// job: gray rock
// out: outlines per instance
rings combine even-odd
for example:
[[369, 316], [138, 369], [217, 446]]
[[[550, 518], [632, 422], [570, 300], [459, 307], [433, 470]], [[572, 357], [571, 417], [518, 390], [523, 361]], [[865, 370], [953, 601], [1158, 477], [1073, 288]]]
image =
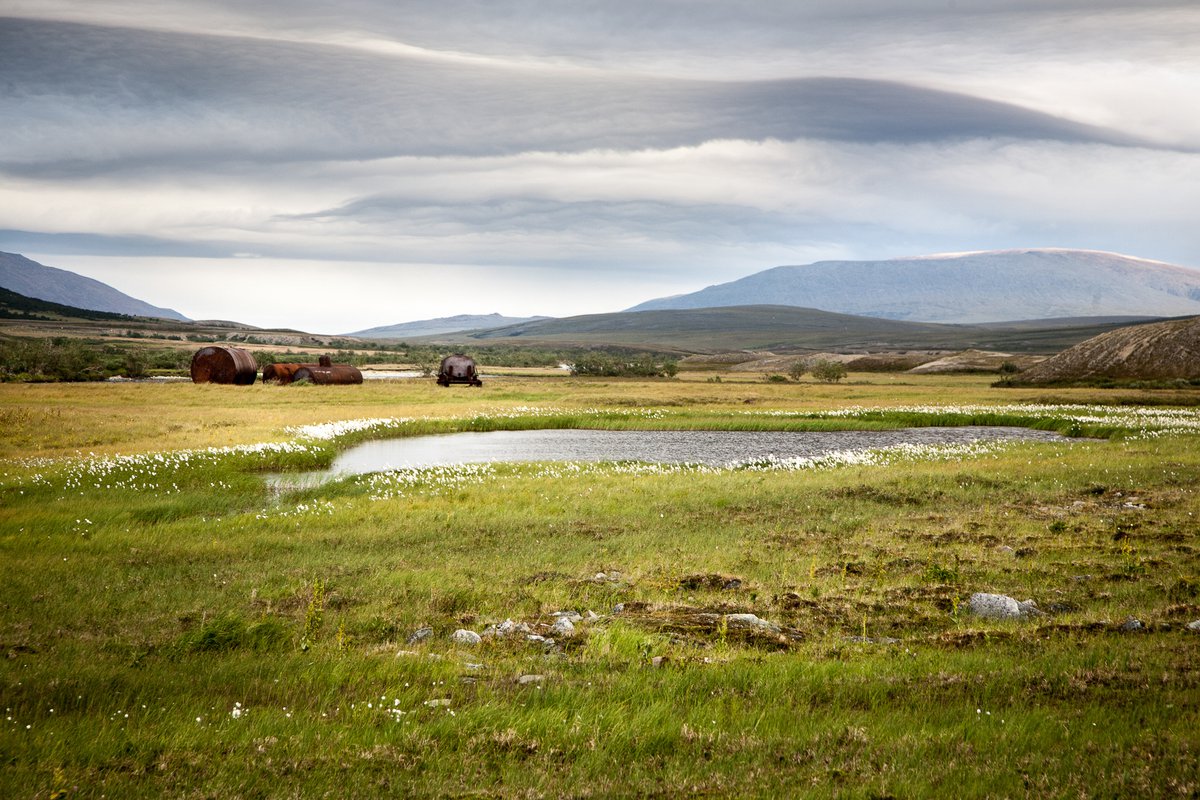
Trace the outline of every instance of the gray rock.
[[1005, 595], [985, 593], [974, 593], [969, 600], [969, 609], [973, 614], [988, 619], [1017, 619], [1024, 615], [1021, 604], [1013, 598]]
[[1120, 630], [1124, 632], [1139, 632], [1145, 630], [1145, 625], [1140, 619], [1129, 617], [1120, 625]]
[[550, 615], [556, 619], [566, 619], [573, 623], [579, 621], [583, 618], [582, 615], [574, 611], [558, 611]]
[[651, 659], [651, 665], [656, 668], [661, 668], [670, 663], [670, 658], [667, 656], [656, 656]]
[[433, 634], [433, 629], [430, 627], [422, 627], [412, 633], [407, 639], [407, 644], [415, 644], [430, 638]]
[[731, 628], [758, 630], [774, 633], [780, 633], [782, 629], [776, 624], [760, 618], [753, 614], [747, 613], [741, 613], [739, 614], [726, 614], [723, 619], [727, 626]]
[[482, 640], [481, 635], [473, 631], [462, 629], [458, 629], [451, 636], [451, 640], [458, 644], [472, 646], [480, 644]]
[[542, 684], [545, 680], [545, 676], [540, 674], [525, 674], [516, 678], [515, 681], [518, 685], [525, 685]]
[[1187, 623], [1189, 624], [1185, 627], [1189, 630], [1193, 631], [1200, 632], [1200, 619]]
[[623, 612], [625, 607], [625, 603], [619, 603], [615, 605], [612, 614], [619, 614]]
[[568, 617], [559, 617], [550, 628], [550, 632], [557, 636], [570, 638], [575, 635], [576, 631], [574, 624]]
[[492, 625], [485, 629], [482, 635], [487, 638], [504, 638], [511, 635], [525, 633], [529, 632], [529, 626], [525, 623], [516, 623], [511, 619], [506, 619], [501, 623]]
[[452, 700], [449, 698], [438, 698], [425, 701], [424, 705], [428, 707], [448, 707], [452, 704]]

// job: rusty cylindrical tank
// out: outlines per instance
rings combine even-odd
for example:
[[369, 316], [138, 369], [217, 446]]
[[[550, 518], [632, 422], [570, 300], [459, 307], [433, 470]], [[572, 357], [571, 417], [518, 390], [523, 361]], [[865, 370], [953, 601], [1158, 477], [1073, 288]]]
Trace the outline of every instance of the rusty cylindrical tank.
[[262, 373], [262, 379], [264, 383], [273, 382], [283, 385], [293, 382], [295, 373], [297, 371], [303, 367], [315, 367], [318, 365], [312, 364], [288, 363], [277, 363], [264, 366]]
[[439, 385], [447, 387], [453, 384], [465, 384], [475, 386], [482, 386], [482, 381], [478, 378], [476, 362], [471, 358], [462, 354], [454, 354], [443, 359], [440, 366], [437, 381]]
[[327, 366], [313, 365], [304, 365], [295, 371], [292, 382], [308, 381], [319, 385], [344, 384], [361, 384], [363, 380], [362, 372], [354, 366], [340, 364]]
[[203, 347], [194, 354], [190, 370], [193, 383], [209, 383], [247, 385], [253, 384], [257, 376], [257, 364], [254, 358], [248, 351], [236, 347], [214, 345]]
[[275, 363], [264, 366], [262, 373], [263, 383], [272, 382], [282, 385], [291, 384], [295, 379], [295, 373], [302, 368], [333, 367], [332, 361], [329, 356], [324, 355], [319, 358], [319, 364], [305, 363]]

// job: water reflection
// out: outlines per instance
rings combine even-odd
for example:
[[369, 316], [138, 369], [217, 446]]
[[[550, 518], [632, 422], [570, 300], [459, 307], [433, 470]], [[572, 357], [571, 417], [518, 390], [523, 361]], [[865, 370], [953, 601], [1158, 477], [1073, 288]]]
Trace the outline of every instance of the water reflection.
[[306, 488], [346, 476], [391, 470], [475, 463], [550, 461], [641, 461], [665, 463], [700, 463], [717, 466], [733, 462], [768, 458], [816, 457], [839, 451], [881, 448], [904, 444], [961, 444], [982, 440], [1057, 440], [1058, 434], [1019, 428], [993, 427], [950, 427], [942, 428], [915, 428], [887, 431], [788, 432], [768, 431], [651, 431], [545, 430], [460, 433], [369, 441], [341, 453], [327, 470], [311, 473], [269, 476], [268, 483], [278, 488]]

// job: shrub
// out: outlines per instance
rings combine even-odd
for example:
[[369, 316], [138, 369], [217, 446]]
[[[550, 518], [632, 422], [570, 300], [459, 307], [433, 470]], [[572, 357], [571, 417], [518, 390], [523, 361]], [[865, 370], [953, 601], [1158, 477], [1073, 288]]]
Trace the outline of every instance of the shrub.
[[819, 360], [812, 366], [811, 373], [815, 379], [828, 383], [835, 383], [846, 377], [848, 371], [845, 365], [835, 361], [827, 360]]

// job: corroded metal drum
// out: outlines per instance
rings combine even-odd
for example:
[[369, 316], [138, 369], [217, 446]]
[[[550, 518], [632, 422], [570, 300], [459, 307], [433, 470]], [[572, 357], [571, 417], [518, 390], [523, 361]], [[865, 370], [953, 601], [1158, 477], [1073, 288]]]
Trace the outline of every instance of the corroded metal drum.
[[193, 356], [190, 372], [194, 383], [209, 383], [247, 385], [253, 384], [257, 376], [257, 364], [253, 356], [248, 351], [234, 347], [213, 345], [201, 348]]
[[439, 385], [447, 387], [453, 384], [465, 384], [475, 386], [482, 386], [482, 382], [478, 377], [476, 364], [473, 359], [462, 354], [454, 354], [443, 359], [440, 366], [437, 381]]
[[307, 381], [319, 385], [346, 384], [360, 384], [364, 381], [361, 371], [354, 366], [337, 364], [328, 366], [312, 365], [301, 365], [293, 375], [293, 382]]
[[318, 365], [312, 364], [286, 363], [276, 363], [264, 366], [262, 373], [262, 379], [264, 383], [273, 382], [281, 385], [285, 385], [293, 382], [295, 374], [299, 369], [306, 367], [315, 367]]

